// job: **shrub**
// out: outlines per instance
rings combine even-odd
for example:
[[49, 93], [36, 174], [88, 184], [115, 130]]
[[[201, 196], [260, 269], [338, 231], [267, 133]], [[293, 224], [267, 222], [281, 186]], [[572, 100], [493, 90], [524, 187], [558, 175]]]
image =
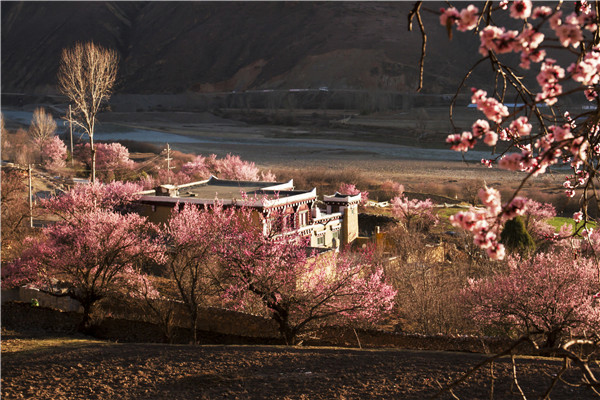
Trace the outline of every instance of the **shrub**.
[[526, 229], [523, 220], [518, 216], [506, 222], [503, 230], [501, 234], [500, 242], [505, 245], [505, 248], [513, 252], [517, 252], [522, 255], [527, 255], [533, 253], [536, 247], [534, 240]]

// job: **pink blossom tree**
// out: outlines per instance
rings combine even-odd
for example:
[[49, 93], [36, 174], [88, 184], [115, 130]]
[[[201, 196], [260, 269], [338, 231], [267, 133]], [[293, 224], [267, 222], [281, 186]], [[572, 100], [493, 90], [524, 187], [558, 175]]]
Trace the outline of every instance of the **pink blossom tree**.
[[100, 143], [97, 144], [97, 164], [104, 169], [132, 169], [135, 163], [129, 158], [129, 152], [127, 148], [119, 143], [114, 142], [106, 144]]
[[361, 196], [361, 204], [365, 204], [369, 199], [368, 200], [369, 192], [367, 191], [361, 191], [353, 184], [346, 183], [342, 182], [339, 187], [338, 192], [345, 195], [356, 195], [360, 194]]
[[194, 179], [201, 180], [209, 178], [211, 174], [215, 171], [217, 163], [216, 155], [212, 153], [209, 157], [205, 157], [201, 155], [196, 156], [194, 160], [187, 163], [182, 166], [181, 172], [193, 178]]
[[256, 167], [255, 163], [242, 160], [239, 156], [228, 154], [223, 159], [218, 159], [216, 155], [212, 154], [207, 157], [199, 155], [192, 161], [183, 165], [181, 172], [187, 175], [192, 179], [208, 179], [210, 175], [214, 175], [221, 179], [249, 181], [259, 181], [259, 180], [271, 182], [276, 180], [275, 175], [270, 171], [262, 172]]
[[600, 326], [600, 310], [594, 297], [600, 290], [597, 278], [598, 272], [596, 262], [590, 258], [579, 257], [572, 252], [562, 251], [554, 253], [541, 253], [527, 260], [511, 256], [508, 261], [508, 272], [472, 282], [464, 291], [464, 299], [475, 321], [484, 326], [493, 325], [515, 329], [519, 335], [527, 334], [542, 335], [545, 340], [544, 347], [556, 347], [566, 335], [580, 336], [585, 333], [599, 332]]
[[235, 155], [227, 154], [225, 158], [218, 160], [216, 168], [220, 178], [233, 180], [254, 181], [259, 181], [259, 171], [253, 162], [242, 161], [239, 156]]
[[41, 147], [41, 153], [42, 161], [47, 170], [54, 172], [58, 171], [66, 166], [67, 152], [67, 148], [63, 141], [57, 136], [55, 135], [45, 140]]
[[[106, 144], [104, 143], [95, 143], [95, 164], [97, 175], [101, 180], [106, 181], [118, 180], [127, 177], [135, 166], [135, 162], [129, 158], [129, 150], [118, 142]], [[75, 152], [77, 159], [91, 168], [91, 160], [90, 143], [83, 145], [78, 145]]]
[[375, 322], [384, 316], [393, 306], [396, 291], [384, 282], [382, 270], [370, 273], [370, 267], [352, 256], [333, 254], [308, 257], [306, 243], [294, 235], [281, 234], [275, 235], [265, 235], [261, 227], [257, 227], [250, 212], [246, 210], [228, 219], [223, 239], [218, 249], [223, 265], [221, 282], [225, 289], [226, 299], [242, 308], [249, 306], [252, 298], [258, 300], [278, 325], [282, 337], [287, 344], [294, 344], [299, 335], [323, 323], [338, 320], [367, 320]]
[[394, 197], [391, 201], [393, 214], [404, 226], [408, 230], [416, 229], [420, 231], [426, 231], [431, 227], [437, 225], [439, 219], [434, 210], [434, 203], [429, 199], [423, 200], [425, 201], [414, 199], [410, 200], [404, 195]]
[[191, 324], [193, 342], [197, 344], [197, 329], [198, 307], [204, 303], [208, 295], [216, 293], [215, 289], [214, 278], [216, 271], [217, 258], [216, 249], [222, 234], [223, 221], [232, 217], [231, 212], [225, 212], [219, 204], [215, 205], [212, 210], [201, 211], [196, 205], [185, 204], [181, 210], [177, 206], [163, 231], [163, 238], [168, 248], [165, 259], [169, 275], [173, 279], [177, 286], [179, 297], [187, 309]]
[[526, 205], [526, 211], [523, 217], [526, 229], [532, 236], [538, 245], [542, 244], [547, 241], [551, 241], [561, 236], [556, 234], [555, 229], [548, 221], [556, 216], [556, 209], [551, 203], [542, 203], [529, 199], [528, 198]]
[[6, 287], [30, 284], [54, 294], [61, 294], [64, 288], [66, 295], [80, 302], [83, 308], [82, 329], [90, 328], [90, 316], [93, 307], [99, 301], [117, 292], [138, 292], [137, 285], [143, 281], [142, 270], [145, 264], [151, 262], [160, 262], [164, 250], [154, 237], [156, 227], [140, 216], [135, 214], [122, 215], [111, 211], [98, 209], [81, 214], [76, 218], [45, 227], [40, 238], [31, 240], [29, 249], [17, 260], [2, 269], [2, 284]]
[[99, 209], [109, 211], [127, 211], [132, 207], [132, 202], [138, 198], [142, 187], [134, 183], [126, 182], [125, 183], [116, 181], [108, 184], [97, 183], [75, 185], [72, 189], [59, 195], [41, 201], [41, 206], [51, 213], [60, 217], [65, 220], [76, 219], [80, 218], [86, 213]]
[[481, 209], [472, 208], [466, 212], [460, 212], [450, 217], [450, 222], [455, 226], [460, 227], [473, 234], [475, 244], [484, 249], [490, 258], [496, 260], [500, 260], [504, 258], [505, 254], [504, 246], [498, 242], [501, 234], [503, 223], [517, 216], [523, 215], [526, 211], [525, 205], [528, 199], [520, 197], [514, 197], [510, 204], [506, 204], [502, 205], [499, 191], [493, 188], [486, 188], [480, 189], [478, 195], [485, 208]]

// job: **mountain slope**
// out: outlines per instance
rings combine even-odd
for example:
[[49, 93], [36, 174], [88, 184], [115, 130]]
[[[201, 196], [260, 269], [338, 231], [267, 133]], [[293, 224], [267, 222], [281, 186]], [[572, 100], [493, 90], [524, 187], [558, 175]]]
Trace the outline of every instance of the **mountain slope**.
[[[168, 93], [225, 91], [264, 88], [274, 89], [330, 87], [340, 89], [392, 90], [397, 91], [414, 90], [420, 53], [421, 34], [407, 31], [407, 14], [413, 4], [402, 2], [125, 2], [34, 2], [12, 3], [2, 2], [2, 92], [55, 92], [57, 66], [61, 50], [77, 41], [92, 41], [116, 49], [121, 57], [117, 91], [121, 93]], [[430, 27], [426, 75], [428, 92], [453, 92], [466, 66], [476, 60], [472, 54], [479, 41], [468, 35], [455, 36], [454, 41], [461, 40], [460, 46], [450, 46], [434, 14], [424, 14], [426, 25]], [[438, 4], [429, 2], [429, 8], [437, 9]]]

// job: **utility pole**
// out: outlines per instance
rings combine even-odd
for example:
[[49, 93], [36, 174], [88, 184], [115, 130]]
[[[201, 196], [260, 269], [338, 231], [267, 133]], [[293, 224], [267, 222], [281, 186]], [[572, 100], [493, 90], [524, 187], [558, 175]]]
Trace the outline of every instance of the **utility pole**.
[[170, 161], [173, 159], [170, 156], [170, 154], [171, 150], [169, 145], [167, 142], [167, 147], [166, 151], [167, 157], [166, 159], [167, 163], [167, 170], [168, 182], [170, 185], [171, 181], [171, 172], [170, 172], [172, 168], [170, 165]]
[[72, 119], [72, 111], [70, 103], [69, 106], [69, 119], [70, 139], [71, 158], [71, 162], [72, 168], [74, 167], [74, 163], [73, 144], [73, 138]]
[[32, 184], [32, 167], [30, 163], [28, 166], [28, 173], [29, 193], [29, 209], [30, 223], [30, 227], [33, 228], [33, 205]]

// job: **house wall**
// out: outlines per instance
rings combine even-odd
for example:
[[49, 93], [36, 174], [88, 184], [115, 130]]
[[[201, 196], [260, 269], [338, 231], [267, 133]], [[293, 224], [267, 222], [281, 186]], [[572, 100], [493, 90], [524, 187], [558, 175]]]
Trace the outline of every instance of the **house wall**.
[[1, 301], [4, 305], [5, 302], [16, 301], [30, 303], [32, 299], [37, 299], [40, 307], [49, 307], [65, 311], [83, 312], [83, 308], [79, 302], [69, 297], [60, 297], [45, 293], [37, 289], [30, 289], [23, 287], [10, 289], [1, 289]]
[[[340, 221], [338, 220], [328, 221], [326, 224], [315, 224], [310, 240], [310, 247], [338, 247], [341, 233]], [[337, 245], [333, 244], [334, 239], [338, 239]], [[320, 236], [324, 239], [319, 240]]]
[[149, 221], [156, 224], [167, 223], [170, 218], [172, 213], [173, 207], [169, 206], [161, 205], [156, 205], [142, 204], [140, 207], [139, 214], [144, 217], [147, 217]]
[[342, 229], [341, 239], [343, 244], [346, 245], [354, 241], [358, 236], [359, 231], [358, 216], [358, 206], [356, 203], [344, 208], [343, 214]]
[[[292, 225], [287, 226], [293, 229], [301, 229], [308, 226], [314, 225], [312, 232], [305, 232], [310, 235], [310, 247], [333, 248], [338, 248], [342, 243], [347, 244], [353, 241], [358, 235], [358, 209], [357, 205], [344, 206], [340, 207], [339, 205], [334, 206], [333, 212], [343, 212], [343, 219], [334, 219], [322, 224], [315, 223], [310, 204], [301, 204], [297, 206], [289, 206], [279, 211], [284, 215], [288, 215], [289, 221]], [[158, 224], [166, 224], [171, 217], [173, 206], [156, 204], [154, 205], [141, 203], [139, 209], [140, 215], [147, 217], [149, 221]], [[273, 221], [267, 222], [261, 212], [257, 210], [253, 213], [253, 219], [257, 226], [263, 226], [267, 234], [268, 227]], [[302, 221], [300, 217], [301, 213], [305, 215]]]

